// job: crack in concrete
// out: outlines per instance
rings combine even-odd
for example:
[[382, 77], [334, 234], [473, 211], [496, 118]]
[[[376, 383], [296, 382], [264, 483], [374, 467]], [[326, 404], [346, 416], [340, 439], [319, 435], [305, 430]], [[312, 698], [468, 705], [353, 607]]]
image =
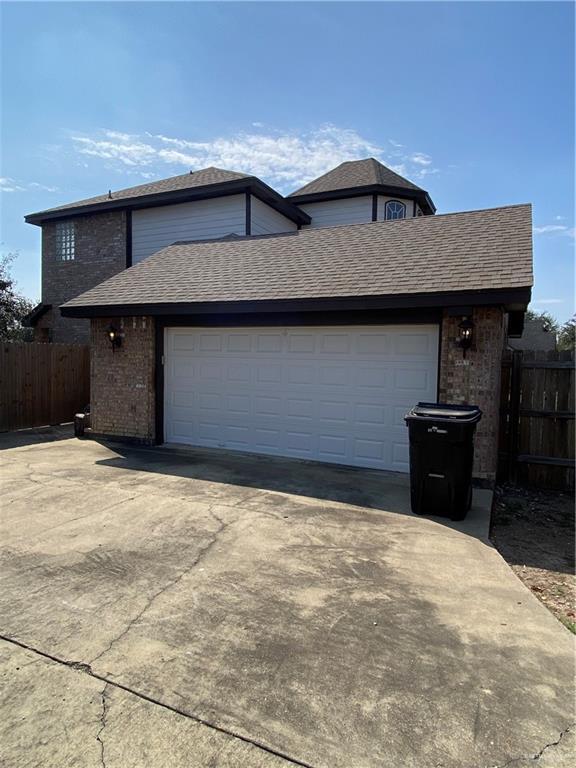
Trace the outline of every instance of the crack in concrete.
[[510, 759], [505, 763], [498, 766], [494, 766], [493, 768], [505, 768], [521, 761], [526, 761], [530, 760], [535, 762], [539, 760], [547, 750], [553, 747], [558, 746], [566, 734], [568, 734], [576, 725], [576, 721], [567, 726], [564, 730], [560, 732], [557, 740], [546, 744], [536, 753], [532, 755], [521, 756]]
[[90, 666], [97, 662], [112, 649], [118, 642], [122, 640], [149, 609], [156, 600], [169, 589], [176, 585], [200, 563], [216, 543], [219, 537], [225, 529], [229, 527], [232, 523], [226, 523], [213, 512], [212, 507], [208, 507], [208, 512], [218, 523], [218, 527], [205, 547], [200, 548], [196, 557], [191, 564], [149, 597], [142, 608], [129, 622], [123, 631], [117, 636], [111, 640], [107, 647], [89, 662]]
[[[100, 756], [102, 768], [106, 768], [104, 741], [102, 739], [102, 735], [106, 725], [106, 721], [109, 707], [107, 703], [106, 692], [108, 687], [108, 683], [106, 683], [101, 693], [102, 710], [100, 716], [100, 728], [96, 736], [96, 740], [100, 743]], [[77, 664], [76, 668], [78, 668]]]
[[301, 768], [316, 768], [314, 766], [264, 744], [254, 739], [213, 723], [201, 717], [169, 704], [165, 703], [116, 681], [108, 679], [92, 670], [90, 665], [82, 662], [65, 660], [47, 653], [15, 639], [4, 635], [0, 635], [1, 640], [35, 654], [43, 658], [78, 672], [86, 674], [106, 684], [101, 695], [103, 699], [103, 709], [100, 720], [101, 726], [98, 735], [100, 737], [106, 724], [106, 717], [110, 707], [106, 704], [106, 710], [104, 714], [104, 693], [108, 686], [132, 695], [143, 701], [184, 717], [208, 728], [261, 750]]
[[[106, 507], [95, 510], [61, 522], [55, 525], [40, 529], [35, 532], [36, 537], [79, 520], [87, 518], [91, 516], [103, 514], [139, 497], [144, 494], [138, 494], [114, 503], [113, 503]], [[11, 541], [12, 544], [23, 540], [30, 541], [30, 536], [21, 536]]]

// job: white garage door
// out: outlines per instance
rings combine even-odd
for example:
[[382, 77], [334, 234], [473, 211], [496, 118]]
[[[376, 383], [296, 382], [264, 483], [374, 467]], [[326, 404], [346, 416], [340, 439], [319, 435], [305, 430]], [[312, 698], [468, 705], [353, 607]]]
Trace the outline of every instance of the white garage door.
[[165, 331], [165, 441], [230, 449], [390, 470], [408, 471], [408, 435], [403, 416], [418, 400], [435, 401], [437, 384], [438, 327], [434, 325], [397, 326], [301, 327], [273, 328], [172, 328]]

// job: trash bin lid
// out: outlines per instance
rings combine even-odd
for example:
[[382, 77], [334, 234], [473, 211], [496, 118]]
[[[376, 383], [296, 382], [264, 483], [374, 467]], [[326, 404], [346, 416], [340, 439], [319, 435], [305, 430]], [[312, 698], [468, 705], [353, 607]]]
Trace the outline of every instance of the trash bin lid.
[[407, 414], [407, 418], [420, 418], [428, 420], [450, 420], [472, 422], [478, 421], [481, 417], [482, 413], [478, 406], [472, 405], [457, 405], [438, 403], [430, 403], [420, 402]]

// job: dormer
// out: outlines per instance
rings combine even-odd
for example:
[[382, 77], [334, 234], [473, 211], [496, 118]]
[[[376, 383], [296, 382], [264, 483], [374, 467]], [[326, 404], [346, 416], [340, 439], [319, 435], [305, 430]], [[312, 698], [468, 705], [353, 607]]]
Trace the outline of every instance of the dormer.
[[382, 164], [373, 157], [364, 160], [343, 162], [335, 168], [292, 193], [287, 198], [311, 217], [310, 227], [321, 227], [399, 219], [434, 214], [436, 209], [427, 192]]

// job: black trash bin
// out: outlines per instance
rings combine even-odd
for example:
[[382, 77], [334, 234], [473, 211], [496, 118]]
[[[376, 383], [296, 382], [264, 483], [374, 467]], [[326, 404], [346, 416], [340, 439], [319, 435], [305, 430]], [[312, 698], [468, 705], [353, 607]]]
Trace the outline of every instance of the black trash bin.
[[476, 426], [481, 417], [481, 410], [476, 406], [464, 406], [443, 404], [419, 403], [405, 417], [409, 429], [411, 502], [412, 511], [417, 514], [429, 514], [447, 516], [454, 520], [464, 519], [471, 505], [472, 495], [472, 472], [474, 448], [473, 439]]

